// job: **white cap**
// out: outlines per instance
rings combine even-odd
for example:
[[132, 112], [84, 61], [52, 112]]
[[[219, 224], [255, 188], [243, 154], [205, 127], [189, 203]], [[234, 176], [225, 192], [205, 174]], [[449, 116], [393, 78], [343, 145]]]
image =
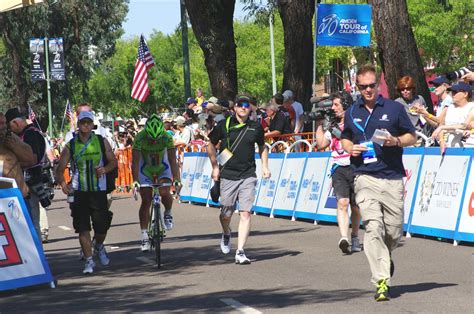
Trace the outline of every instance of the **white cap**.
[[291, 90], [287, 90], [283, 92], [284, 101], [289, 101], [287, 100], [294, 97], [292, 96], [294, 96], [292, 91]]
[[83, 119], [91, 119], [89, 120], [94, 121], [94, 114], [91, 112], [85, 111], [81, 111], [78, 116], [78, 117], [77, 121], [81, 121]]

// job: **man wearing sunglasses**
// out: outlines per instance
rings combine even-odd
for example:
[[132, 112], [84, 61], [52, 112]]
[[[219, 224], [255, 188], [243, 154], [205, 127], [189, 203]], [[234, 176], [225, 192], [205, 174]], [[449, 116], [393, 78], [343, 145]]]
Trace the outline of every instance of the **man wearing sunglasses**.
[[411, 122], [403, 106], [399, 103], [385, 98], [378, 94], [378, 85], [376, 71], [374, 65], [367, 65], [360, 68], [357, 73], [357, 86], [362, 96], [345, 113], [345, 125], [342, 135], [342, 145], [345, 151], [351, 154], [351, 164], [354, 169], [354, 186], [356, 202], [359, 207], [365, 227], [364, 250], [369, 262], [372, 275], [372, 282], [376, 287], [375, 301], [383, 301], [389, 299], [390, 280], [394, 270], [391, 254], [392, 250], [396, 248], [403, 234], [404, 210], [403, 194], [404, 190], [403, 179], [405, 172], [402, 160], [403, 147], [413, 145], [416, 141], [415, 128]]
[[[235, 259], [235, 264], [250, 264], [251, 260], [245, 256], [244, 247], [249, 235], [250, 227], [251, 210], [255, 199], [255, 188], [257, 183], [255, 157], [255, 144], [257, 144], [262, 163], [262, 178], [270, 178], [270, 172], [268, 166], [268, 151], [264, 142], [264, 133], [260, 123], [248, 119], [251, 111], [250, 100], [247, 96], [239, 96], [234, 107], [235, 114], [219, 122], [213, 129], [209, 135], [210, 142], [208, 146], [208, 152], [212, 167], [212, 179], [220, 182], [220, 202], [221, 206], [220, 220], [223, 231], [220, 246], [221, 250], [225, 255], [231, 252], [231, 234], [230, 221], [235, 208], [236, 201], [239, 201], [240, 220], [238, 230], [238, 241]], [[216, 147], [220, 141], [219, 154], [216, 153]]]

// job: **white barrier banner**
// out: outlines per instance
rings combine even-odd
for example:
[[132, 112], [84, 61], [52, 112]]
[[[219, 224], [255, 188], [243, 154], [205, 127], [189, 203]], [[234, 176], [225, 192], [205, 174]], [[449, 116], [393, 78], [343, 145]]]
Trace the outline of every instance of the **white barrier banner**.
[[325, 221], [330, 222], [337, 222], [337, 201], [332, 184], [332, 178], [330, 177], [332, 165], [331, 159], [329, 159], [327, 169], [325, 173], [325, 180], [322, 187], [321, 195], [321, 199], [318, 206], [317, 215], [317, 220]]
[[191, 192], [190, 201], [201, 203], [207, 203], [211, 180], [210, 180], [212, 169], [207, 153], [201, 152], [202, 153], [197, 153], [198, 155], [195, 168], [194, 179]]
[[183, 201], [189, 201], [191, 196], [192, 189], [194, 180], [194, 176], [196, 168], [197, 158], [198, 160], [199, 153], [184, 153], [183, 163], [181, 175], [181, 179], [182, 187], [180, 193], [180, 199]]
[[[257, 196], [259, 191], [262, 179], [262, 163], [259, 154], [255, 154], [256, 169], [257, 181], [257, 182], [255, 190], [255, 195]], [[257, 199], [258, 198], [256, 197], [253, 204], [255, 206]], [[273, 176], [273, 173], [272, 174]]]
[[416, 184], [419, 174], [419, 170], [421, 163], [423, 152], [422, 148], [417, 148], [413, 149], [405, 149], [403, 156], [403, 162], [405, 169], [406, 177], [404, 177], [404, 216], [404, 224], [405, 228], [408, 223], [413, 201], [415, 196], [415, 192]]
[[301, 184], [297, 198], [293, 216], [297, 218], [316, 219], [316, 214], [319, 203], [321, 199], [322, 188], [327, 178], [325, 175], [328, 164], [329, 153], [310, 153], [307, 159], [301, 182]]
[[288, 154], [283, 164], [280, 176], [275, 194], [275, 198], [272, 211], [272, 215], [292, 216], [296, 201], [306, 160], [308, 156], [308, 153], [292, 153]]
[[37, 235], [32, 223], [28, 215], [27, 209], [20, 192], [17, 188], [0, 189], [0, 291], [26, 286], [49, 282], [53, 281], [52, 276]]
[[253, 209], [253, 210], [257, 212], [270, 214], [273, 203], [275, 196], [276, 189], [285, 155], [281, 153], [273, 153], [269, 155], [269, 169], [271, 173], [271, 179], [262, 179], [261, 182], [259, 191], [257, 195], [257, 200]]
[[443, 158], [439, 154], [439, 149], [427, 150], [424, 159], [420, 175], [420, 179], [416, 194], [416, 198], [412, 216], [408, 231], [412, 233], [416, 233], [442, 237], [447, 238], [453, 238], [462, 197], [469, 163], [471, 157], [459, 150], [448, 150]]
[[462, 240], [472, 242], [474, 242], [474, 166], [471, 162], [471, 166], [468, 180], [465, 191], [464, 199], [460, 215], [459, 227], [455, 236], [455, 240]]

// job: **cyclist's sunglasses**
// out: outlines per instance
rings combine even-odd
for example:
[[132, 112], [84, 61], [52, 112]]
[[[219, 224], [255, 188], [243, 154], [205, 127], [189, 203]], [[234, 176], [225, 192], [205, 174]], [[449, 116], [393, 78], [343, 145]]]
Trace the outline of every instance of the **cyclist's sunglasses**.
[[240, 102], [242, 103], [237, 103], [236, 106], [239, 107], [247, 109], [250, 108], [250, 104], [246, 102]]
[[377, 85], [377, 83], [373, 83], [371, 84], [366, 85], [362, 84], [357, 84], [357, 86], [359, 89], [360, 90], [365, 90], [370, 87], [372, 89], [374, 89]]

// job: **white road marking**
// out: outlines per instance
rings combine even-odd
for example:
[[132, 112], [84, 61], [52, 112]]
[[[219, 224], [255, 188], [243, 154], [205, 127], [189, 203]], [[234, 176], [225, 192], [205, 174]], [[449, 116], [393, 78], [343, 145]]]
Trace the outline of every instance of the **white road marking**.
[[110, 246], [111, 251], [112, 250], [118, 249], [121, 247], [117, 246]]
[[230, 298], [224, 298], [219, 300], [228, 305], [242, 313], [249, 314], [261, 314], [264, 312], [259, 311], [256, 309], [245, 305], [239, 302], [234, 299]]
[[136, 259], [143, 262], [147, 264], [153, 264], [155, 263], [154, 259], [150, 258], [151, 257], [139, 256], [141, 257], [136, 257]]
[[58, 226], [58, 228], [66, 231], [72, 230], [72, 229], [66, 226]]

